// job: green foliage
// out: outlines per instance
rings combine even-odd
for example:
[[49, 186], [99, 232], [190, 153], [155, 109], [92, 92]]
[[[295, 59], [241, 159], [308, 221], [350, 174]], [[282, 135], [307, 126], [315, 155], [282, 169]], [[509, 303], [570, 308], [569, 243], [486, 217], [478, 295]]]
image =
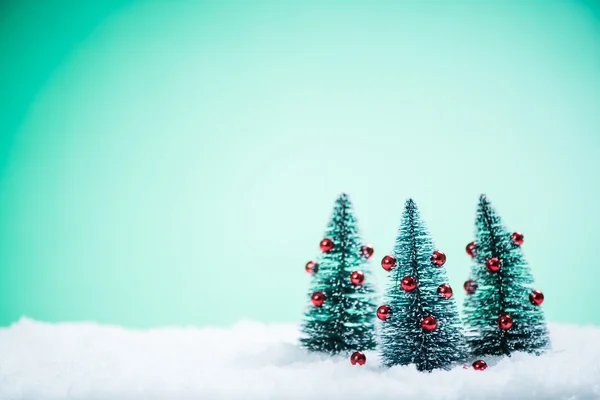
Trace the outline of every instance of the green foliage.
[[[309, 350], [333, 354], [344, 352], [375, 349], [376, 344], [374, 334], [374, 319], [375, 315], [374, 292], [369, 262], [361, 253], [363, 245], [358, 232], [357, 223], [351, 203], [347, 195], [343, 193], [336, 201], [330, 222], [324, 236], [333, 240], [334, 248], [330, 251], [322, 254], [318, 260], [318, 272], [312, 276], [307, 309], [302, 328], [301, 344]], [[327, 298], [321, 307], [313, 306], [310, 301], [311, 294], [318, 291], [323, 292]], [[366, 277], [363, 285], [357, 286], [351, 283], [350, 276], [353, 271], [362, 271]]]
[[[539, 354], [549, 347], [549, 338], [544, 316], [541, 306], [534, 306], [529, 300], [529, 296], [532, 291], [533, 277], [529, 267], [524, 258], [521, 247], [513, 243], [511, 235], [504, 226], [500, 218], [486, 197], [482, 195], [479, 202], [476, 221], [476, 241], [477, 245], [471, 275], [478, 285], [474, 294], [467, 295], [464, 305], [464, 317], [467, 330], [467, 340], [471, 347], [474, 355], [509, 355], [516, 350]], [[493, 257], [499, 258], [502, 266], [498, 272], [492, 273], [487, 270], [485, 262]], [[498, 318], [507, 313], [513, 320], [513, 326], [507, 330], [499, 329]]]
[[[430, 258], [436, 249], [413, 200], [409, 199], [406, 203], [393, 254], [396, 259], [396, 264], [390, 273], [385, 299], [392, 312], [389, 318], [382, 322], [381, 344], [382, 358], [384, 366], [416, 364], [417, 369], [421, 371], [430, 371], [434, 369], [447, 369], [466, 358], [466, 345], [462, 331], [461, 322], [454, 298], [446, 299], [438, 294], [438, 287], [442, 284], [448, 284], [445, 268], [434, 266]], [[411, 276], [417, 280], [417, 287], [409, 292], [404, 291], [400, 285], [404, 276]], [[433, 316], [437, 321], [437, 328], [430, 332], [424, 331], [420, 322], [427, 316]]]

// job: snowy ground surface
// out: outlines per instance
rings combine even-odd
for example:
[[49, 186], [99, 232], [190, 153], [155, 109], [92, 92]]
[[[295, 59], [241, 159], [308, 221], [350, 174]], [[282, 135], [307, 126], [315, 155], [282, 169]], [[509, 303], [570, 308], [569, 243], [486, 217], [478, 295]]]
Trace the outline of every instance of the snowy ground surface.
[[139, 331], [87, 323], [49, 324], [23, 319], [11, 327], [0, 329], [0, 399], [145, 399], [199, 399], [203, 400], [234, 399], [238, 400], [253, 399], [372, 399], [376, 400], [393, 399], [506, 399], [517, 400], [550, 399], [600, 399], [600, 328], [550, 325], [554, 352], [540, 357], [521, 355], [499, 361], [487, 360], [491, 366], [484, 372], [459, 367], [451, 371], [420, 373], [411, 367], [379, 368], [376, 353], [367, 353], [367, 365], [353, 367], [346, 357], [331, 358], [306, 353], [296, 345], [297, 327], [290, 325], [266, 325], [243, 321], [230, 328], [167, 328]]

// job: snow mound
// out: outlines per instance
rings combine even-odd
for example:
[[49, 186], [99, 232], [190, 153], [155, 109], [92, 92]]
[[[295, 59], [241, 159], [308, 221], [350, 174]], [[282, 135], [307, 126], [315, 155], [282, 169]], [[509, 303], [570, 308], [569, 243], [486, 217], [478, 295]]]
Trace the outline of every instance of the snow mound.
[[363, 367], [350, 365], [348, 357], [329, 357], [307, 353], [297, 346], [298, 330], [295, 325], [271, 325], [242, 321], [229, 328], [164, 328], [140, 331], [88, 323], [49, 324], [23, 319], [11, 327], [0, 329], [0, 399], [141, 399], [195, 399], [208, 400], [231, 399], [325, 399], [421, 399], [451, 400], [490, 399], [531, 400], [538, 399], [564, 399], [575, 400], [600, 399], [600, 328], [550, 324], [553, 352], [540, 357], [524, 354], [498, 360], [486, 360], [491, 366], [484, 372], [458, 367], [451, 371], [417, 372], [412, 366], [384, 369], [379, 366], [376, 352], [367, 352], [367, 364]]

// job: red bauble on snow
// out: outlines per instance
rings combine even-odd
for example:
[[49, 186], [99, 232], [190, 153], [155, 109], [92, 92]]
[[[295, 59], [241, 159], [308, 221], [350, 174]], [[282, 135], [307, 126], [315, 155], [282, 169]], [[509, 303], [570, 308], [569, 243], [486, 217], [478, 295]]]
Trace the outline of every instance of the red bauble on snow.
[[446, 299], [447, 299], [451, 298], [453, 294], [453, 290], [452, 289], [449, 285], [445, 284], [443, 284], [439, 286], [437, 290], [438, 294]]
[[473, 257], [475, 256], [476, 248], [476, 242], [472, 241], [474, 242], [470, 242], [466, 247], [466, 252], [468, 256]]
[[333, 241], [327, 237], [320, 242], [320, 248], [322, 252], [328, 252], [333, 249], [334, 245]]
[[503, 314], [505, 315], [501, 315], [498, 319], [498, 324], [499, 328], [503, 330], [507, 330], [511, 328], [513, 324], [513, 319], [507, 314]]
[[415, 289], [417, 285], [417, 283], [415, 279], [411, 276], [406, 276], [402, 279], [401, 283], [401, 287], [406, 291], [411, 291]]
[[396, 260], [393, 256], [387, 255], [382, 259], [381, 264], [383, 269], [387, 271], [391, 271], [395, 265], [396, 261]]
[[352, 365], [364, 365], [366, 362], [366, 356], [361, 352], [354, 352], [351, 356], [350, 361]]
[[361, 248], [361, 255], [367, 259], [369, 259], [373, 256], [374, 252], [374, 249], [372, 245], [368, 244]]
[[474, 370], [482, 371], [487, 369], [487, 364], [485, 361], [481, 360], [474, 361], [472, 365]]
[[325, 295], [321, 292], [315, 292], [311, 297], [311, 301], [313, 305], [317, 307], [321, 307], [324, 303], [325, 299]]
[[494, 273], [499, 271], [501, 267], [501, 263], [499, 259], [494, 257], [487, 260], [486, 264], [486, 268], [489, 272]]
[[430, 259], [433, 264], [439, 267], [443, 266], [445, 264], [446, 260], [446, 254], [442, 252], [438, 250], [434, 251]]
[[513, 232], [511, 236], [513, 243], [519, 246], [521, 246], [524, 242], [524, 235], [519, 232]]
[[426, 331], [433, 331], [437, 326], [437, 322], [435, 318], [431, 316], [426, 316], [421, 322], [421, 327]]
[[463, 286], [466, 293], [470, 295], [470, 294], [474, 294], [478, 286], [476, 282], [472, 280], [467, 280], [464, 284]]
[[310, 261], [305, 265], [305, 269], [307, 273], [312, 274], [317, 273], [318, 269], [318, 264], [314, 261]]
[[544, 296], [542, 292], [538, 290], [534, 290], [530, 295], [529, 297], [530, 301], [533, 305], [540, 305], [542, 304], [544, 300]]
[[359, 271], [353, 271], [350, 276], [350, 279], [353, 284], [357, 286], [359, 286], [363, 284], [365, 280], [365, 277], [363, 272]]
[[386, 305], [381, 305], [377, 310], [377, 318], [383, 321], [387, 320], [391, 314], [391, 309], [390, 307]]

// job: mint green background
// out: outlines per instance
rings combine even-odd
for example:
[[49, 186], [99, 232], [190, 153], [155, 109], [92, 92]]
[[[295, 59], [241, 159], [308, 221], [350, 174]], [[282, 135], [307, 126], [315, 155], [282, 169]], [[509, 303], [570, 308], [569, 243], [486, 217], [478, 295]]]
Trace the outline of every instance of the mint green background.
[[526, 234], [525, 250], [540, 289], [546, 294], [545, 308], [550, 321], [600, 324], [598, 303], [600, 218], [600, 10], [591, 3], [572, 1], [348, 2], [7, 1], [0, 8], [0, 324], [7, 325], [24, 315], [46, 321], [90, 320], [141, 328], [170, 324], [223, 325], [245, 318], [282, 322], [296, 322], [302, 313], [308, 281], [302, 265], [315, 255], [336, 196], [346, 190], [353, 199], [365, 239], [376, 246], [375, 265], [380, 285], [384, 276], [378, 261], [392, 247], [405, 198], [415, 198], [439, 248], [448, 253], [447, 271], [460, 301], [470, 265], [463, 247], [471, 240], [478, 194], [486, 192], [509, 228]]

